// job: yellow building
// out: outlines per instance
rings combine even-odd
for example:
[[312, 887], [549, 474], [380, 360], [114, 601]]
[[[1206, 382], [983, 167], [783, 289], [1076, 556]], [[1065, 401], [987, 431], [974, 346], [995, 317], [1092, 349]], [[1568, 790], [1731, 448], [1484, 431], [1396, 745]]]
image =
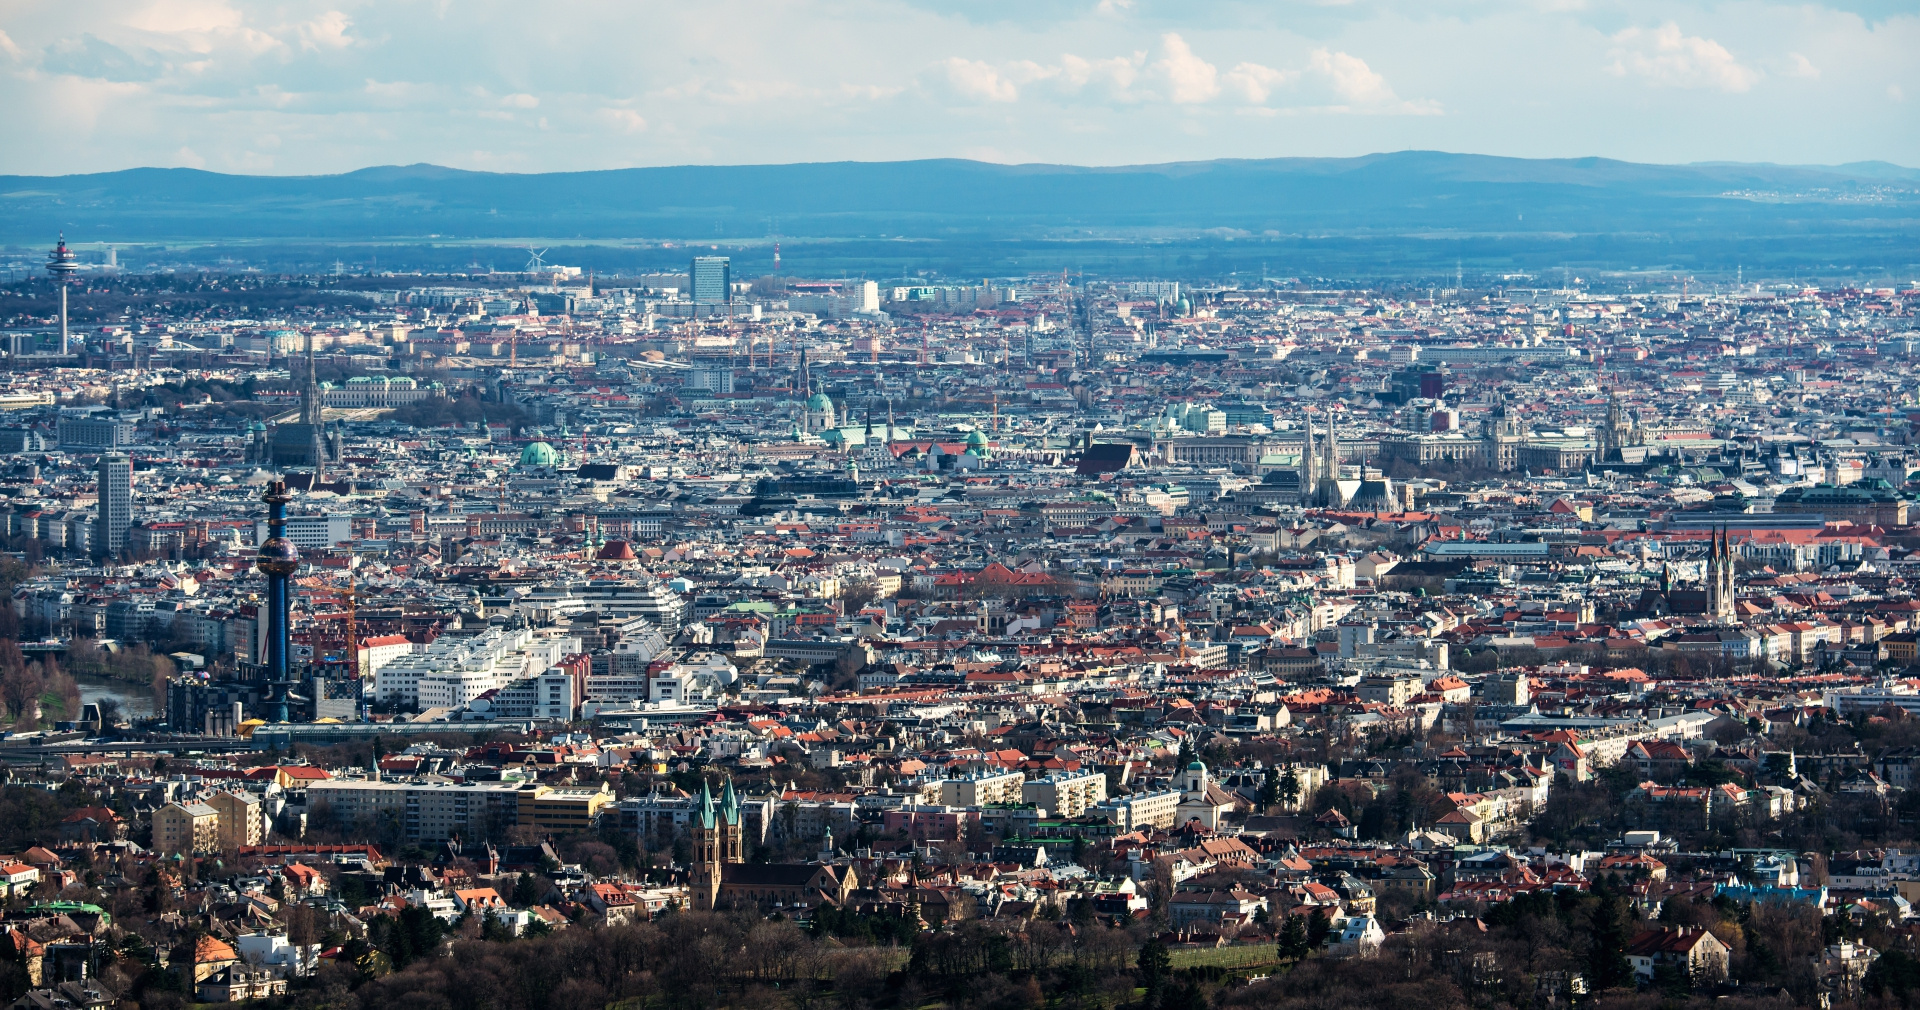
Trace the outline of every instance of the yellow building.
[[214, 794], [206, 803], [218, 812], [218, 844], [222, 851], [262, 844], [264, 840], [263, 813], [260, 799], [248, 792], [222, 792]]
[[213, 807], [203, 803], [194, 802], [186, 804], [170, 803], [156, 810], [153, 815], [153, 850], [163, 854], [188, 854], [218, 851], [220, 840], [219, 812]]
[[517, 825], [557, 832], [589, 831], [602, 809], [615, 799], [611, 789], [604, 783], [598, 788], [559, 788], [542, 785], [524, 787], [518, 792]]
[[1024, 773], [1016, 771], [998, 773], [984, 772], [957, 779], [947, 779], [940, 782], [940, 803], [949, 806], [983, 806], [993, 804], [1017, 804], [1023, 802]]

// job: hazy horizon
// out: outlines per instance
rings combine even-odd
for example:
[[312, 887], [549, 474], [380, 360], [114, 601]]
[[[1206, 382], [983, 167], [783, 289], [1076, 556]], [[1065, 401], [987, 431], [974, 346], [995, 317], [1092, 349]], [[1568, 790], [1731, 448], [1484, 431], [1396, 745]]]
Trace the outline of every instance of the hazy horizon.
[[[1849, 162], [1807, 163], [1719, 160], [1676, 162], [1641, 161], [1596, 155], [1532, 158], [1467, 151], [1409, 148], [1374, 151], [1352, 156], [1276, 156], [1268, 158], [1222, 158], [1102, 163], [1054, 161], [1002, 162], [973, 158], [949, 157], [738, 162], [692, 162], [632, 167], [697, 169], [704, 168], [768, 168], [819, 165], [892, 165], [918, 162], [957, 161], [1010, 168], [1145, 169], [1239, 161], [1352, 161], [1412, 154], [1437, 154], [1536, 162], [1563, 162], [1602, 161], [1661, 168], [1716, 167], [1765, 167], [1837, 171], [1876, 166], [1920, 173], [1920, 164], [1911, 165], [1880, 159], [1863, 159]], [[328, 172], [227, 171], [193, 166], [137, 165], [95, 172], [41, 173], [8, 173], [1, 177], [28, 178], [61, 178], [151, 170], [205, 171], [211, 174], [284, 179], [316, 178], [385, 170], [434, 169], [465, 173], [525, 176], [623, 171], [623, 167], [538, 170], [474, 169], [428, 161], [375, 163]]]
[[446, 4], [295, 0], [239, 5], [220, 0], [121, 0], [91, 5], [19, 5], [0, 18], [0, 93], [13, 113], [0, 173], [55, 176], [157, 166], [269, 175], [337, 174], [363, 167], [425, 163], [469, 170], [529, 173], [656, 166], [792, 164], [966, 158], [995, 163], [1103, 166], [1441, 150], [1527, 158], [1601, 157], [1644, 164], [1741, 163], [1830, 166], [1870, 160], [1920, 166], [1920, 119], [1908, 103], [1920, 94], [1920, 13], [1896, 0], [1649, 2], [1642, 0], [1282, 0], [1264, 5], [1118, 0], [942, 3], [914, 0], [756, 4], [582, 3], [559, 11], [506, 2]]

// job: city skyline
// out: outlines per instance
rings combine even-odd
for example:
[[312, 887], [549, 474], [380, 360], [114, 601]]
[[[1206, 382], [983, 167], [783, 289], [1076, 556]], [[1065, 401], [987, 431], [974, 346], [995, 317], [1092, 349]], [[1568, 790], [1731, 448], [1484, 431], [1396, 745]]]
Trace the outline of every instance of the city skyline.
[[1920, 140], [1907, 104], [1920, 87], [1920, 71], [1904, 55], [1920, 47], [1920, 16], [1893, 3], [1670, 5], [1603, 3], [1168, 5], [1140, 2], [972, 6], [965, 15], [917, 3], [807, 4], [737, 13], [643, 5], [588, 9], [564, 24], [529, 8], [466, 6], [456, 15], [422, 6], [295, 3], [246, 8], [192, 1], [77, 8], [21, 7], [0, 22], [0, 91], [20, 113], [0, 172], [49, 175], [155, 165], [265, 174], [321, 173], [418, 162], [497, 171], [963, 157], [989, 161], [1111, 165], [1232, 157], [1343, 156], [1408, 149], [1439, 149], [1521, 157], [1597, 156], [1660, 163], [1730, 160], [1819, 165], [1874, 160], [1920, 165]]

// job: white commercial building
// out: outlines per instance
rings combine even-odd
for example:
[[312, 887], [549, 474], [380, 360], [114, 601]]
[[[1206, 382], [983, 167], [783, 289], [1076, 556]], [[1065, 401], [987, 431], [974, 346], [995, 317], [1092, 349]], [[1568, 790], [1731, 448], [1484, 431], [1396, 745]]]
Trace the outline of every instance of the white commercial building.
[[1137, 793], [1111, 798], [1097, 805], [1095, 809], [1126, 832], [1145, 827], [1169, 828], [1174, 824], [1184, 795], [1176, 789], [1161, 792]]
[[579, 639], [558, 637], [536, 638], [531, 631], [489, 627], [477, 634], [448, 633], [423, 649], [393, 658], [375, 674], [375, 699], [379, 702], [420, 709], [462, 707], [482, 695], [525, 677], [538, 676], [570, 652], [579, 652]]

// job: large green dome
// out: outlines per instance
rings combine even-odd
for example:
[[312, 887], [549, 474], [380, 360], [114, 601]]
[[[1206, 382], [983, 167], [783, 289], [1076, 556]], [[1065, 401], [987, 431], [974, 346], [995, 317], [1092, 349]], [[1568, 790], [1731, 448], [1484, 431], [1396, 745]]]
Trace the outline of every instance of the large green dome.
[[824, 411], [832, 408], [831, 400], [823, 393], [816, 393], [806, 401], [806, 408], [811, 411]]
[[555, 451], [551, 445], [544, 441], [530, 443], [524, 448], [520, 457], [520, 465], [524, 467], [550, 467], [554, 465], [557, 459]]

